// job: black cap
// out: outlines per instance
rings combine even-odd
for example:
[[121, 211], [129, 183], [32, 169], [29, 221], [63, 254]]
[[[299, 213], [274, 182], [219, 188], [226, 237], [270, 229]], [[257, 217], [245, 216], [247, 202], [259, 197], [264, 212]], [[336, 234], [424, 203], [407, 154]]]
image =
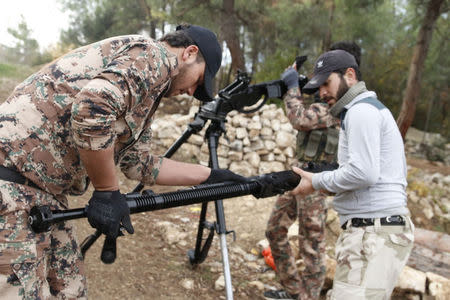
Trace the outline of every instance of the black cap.
[[222, 57], [222, 51], [216, 35], [211, 31], [203, 27], [194, 25], [189, 25], [189, 27], [177, 26], [176, 30], [183, 30], [196, 44], [205, 60], [206, 65], [205, 68], [203, 85], [197, 87], [196, 91], [194, 93], [194, 97], [202, 101], [211, 101], [213, 98], [213, 92], [212, 81], [221, 65]]
[[317, 91], [320, 86], [327, 80], [330, 74], [334, 71], [342, 69], [351, 67], [356, 68], [358, 65], [353, 55], [343, 50], [334, 50], [324, 53], [316, 60], [313, 76], [308, 82], [301, 90], [306, 93], [311, 94]]

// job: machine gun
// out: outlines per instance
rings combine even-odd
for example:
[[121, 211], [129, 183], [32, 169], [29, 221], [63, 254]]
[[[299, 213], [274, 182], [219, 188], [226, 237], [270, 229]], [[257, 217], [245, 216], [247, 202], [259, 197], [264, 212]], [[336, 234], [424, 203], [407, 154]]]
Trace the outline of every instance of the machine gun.
[[[133, 192], [125, 195], [126, 202], [130, 210], [130, 214], [159, 210], [188, 205], [247, 195], [252, 195], [258, 198], [264, 198], [277, 195], [293, 189], [299, 184], [301, 177], [292, 171], [281, 171], [250, 177], [247, 183], [226, 182], [220, 183], [199, 185], [191, 188], [168, 193], [156, 194], [150, 190], [146, 190], [140, 193]], [[87, 217], [87, 207], [64, 210], [52, 210], [49, 206], [46, 205], [42, 206], [35, 206], [30, 210], [29, 221], [32, 230], [38, 233], [49, 231], [51, 225], [65, 221], [83, 218]], [[316, 173], [329, 170], [333, 170], [337, 168], [337, 164], [311, 162], [305, 165], [305, 170], [311, 172]], [[110, 248], [114, 245], [109, 245], [109, 248], [103, 249], [101, 258], [104, 263], [110, 263], [114, 262], [116, 255], [115, 242], [114, 249]], [[83, 257], [87, 247], [82, 246]]]

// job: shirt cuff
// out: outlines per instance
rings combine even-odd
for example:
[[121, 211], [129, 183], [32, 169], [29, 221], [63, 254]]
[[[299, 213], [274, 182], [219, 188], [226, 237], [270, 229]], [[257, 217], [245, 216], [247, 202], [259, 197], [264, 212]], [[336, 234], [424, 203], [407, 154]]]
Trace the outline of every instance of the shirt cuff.
[[319, 190], [324, 188], [320, 186], [321, 173], [317, 173], [312, 176], [312, 185], [315, 190]]

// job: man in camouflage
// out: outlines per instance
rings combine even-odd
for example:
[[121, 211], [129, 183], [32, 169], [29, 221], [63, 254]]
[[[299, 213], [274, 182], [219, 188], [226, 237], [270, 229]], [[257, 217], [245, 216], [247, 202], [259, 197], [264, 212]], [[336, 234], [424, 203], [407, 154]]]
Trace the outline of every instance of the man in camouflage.
[[66, 195], [82, 195], [91, 181], [95, 189], [87, 211], [89, 223], [113, 239], [118, 236], [120, 224], [131, 234], [133, 230], [124, 196], [120, 193], [116, 170], [117, 163], [128, 178], [138, 180], [146, 185], [192, 185], [230, 180], [241, 181], [246, 179], [226, 170], [213, 170], [204, 166], [173, 161], [150, 153], [151, 125], [155, 111], [162, 96], [170, 96], [186, 93], [206, 102], [212, 98], [212, 80], [221, 64], [221, 50], [215, 34], [203, 27], [184, 25], [157, 41], [136, 35], [114, 37], [76, 49], [44, 67], [21, 83], [0, 107], [0, 290], [2, 299], [46, 299], [55, 297], [61, 299], [87, 298], [86, 283], [80, 251], [70, 224], [61, 223], [52, 226], [50, 232], [34, 233], [27, 220], [30, 208], [35, 205], [48, 205], [54, 209], [66, 209], [68, 205]]
[[367, 90], [363, 81], [355, 58], [346, 51], [334, 50], [322, 54], [315, 63], [314, 75], [302, 90], [306, 92], [319, 91], [320, 97], [330, 105], [330, 114], [340, 118], [340, 131], [338, 151], [339, 169], [314, 174], [295, 167], [293, 169], [303, 178], [291, 194], [307, 196], [318, 190], [324, 190], [335, 194], [333, 205], [339, 214], [341, 226], [343, 230], [336, 243], [336, 257], [337, 263], [332, 291], [328, 296], [332, 299], [389, 299], [402, 269], [405, 265], [413, 246], [414, 226], [410, 219], [406, 201], [406, 162], [403, 141], [396, 123], [391, 113], [377, 98], [375, 92]]
[[[318, 193], [306, 197], [300, 196], [295, 196], [285, 193], [277, 199], [267, 225], [266, 236], [269, 242], [279, 278], [284, 290], [264, 292], [265, 299], [318, 299], [325, 277], [326, 270], [325, 265], [325, 239], [324, 235], [326, 215], [325, 196]], [[305, 162], [312, 161], [318, 161], [335, 162], [337, 149], [339, 120], [331, 116], [328, 112], [327, 103], [314, 103], [306, 107], [298, 85], [298, 76], [295, 68], [289, 68], [282, 77], [289, 87], [284, 99], [287, 116], [294, 128], [298, 130], [297, 141], [297, 156], [301, 165]], [[292, 250], [289, 244], [287, 233], [289, 228], [298, 218], [299, 224], [299, 230], [298, 234], [300, 255], [303, 259], [305, 268], [300, 276]], [[295, 79], [290, 81], [286, 79], [287, 77]]]
[[[325, 201], [326, 195], [318, 193], [304, 197], [300, 195], [296, 196], [286, 193], [278, 198], [269, 219], [266, 234], [269, 241], [279, 277], [284, 290], [269, 291], [265, 292], [266, 299], [318, 299], [326, 276], [325, 255], [325, 234], [326, 208]], [[337, 162], [337, 153], [339, 120], [330, 114], [328, 104], [318, 102], [306, 107], [298, 85], [296, 70], [299, 66], [288, 68], [282, 76], [286, 84], [293, 84], [284, 97], [285, 108], [289, 120], [293, 127], [298, 130], [296, 155], [299, 161], [299, 165], [303, 165], [310, 161], [332, 163]], [[299, 253], [303, 260], [305, 268], [300, 275], [287, 236], [288, 229], [297, 219], [299, 220]], [[343, 49], [354, 55], [359, 65], [361, 53], [359, 46], [353, 42], [343, 41], [332, 44], [331, 48]]]

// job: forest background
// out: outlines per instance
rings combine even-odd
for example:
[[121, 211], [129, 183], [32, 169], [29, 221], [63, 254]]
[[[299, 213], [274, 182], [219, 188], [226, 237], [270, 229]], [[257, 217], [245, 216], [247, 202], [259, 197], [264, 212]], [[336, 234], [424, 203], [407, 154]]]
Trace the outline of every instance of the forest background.
[[[297, 55], [308, 55], [308, 60], [299, 72], [311, 76], [315, 59], [334, 42], [343, 40], [354, 41], [362, 47], [362, 75], [369, 89], [376, 91], [379, 97], [391, 110], [404, 136], [410, 125], [425, 131], [440, 133], [447, 141], [450, 136], [450, 111], [449, 88], [450, 60], [449, 51], [450, 23], [448, 19], [449, 2], [444, 0], [220, 0], [128, 0], [58, 0], [65, 12], [69, 12], [70, 26], [62, 31], [58, 43], [42, 49], [33, 37], [33, 30], [23, 18], [9, 28], [8, 32], [15, 38], [15, 45], [5, 45], [0, 42], [0, 78], [12, 78], [15, 82], [20, 81], [46, 63], [79, 46], [87, 44], [112, 36], [127, 34], [141, 34], [155, 38], [173, 30], [179, 23], [189, 23], [204, 26], [216, 32], [224, 50], [223, 64], [215, 83], [216, 91], [228, 85], [234, 78], [238, 69], [250, 73], [253, 83], [278, 79], [285, 68], [292, 63]], [[8, 96], [0, 93], [2, 101]]]

